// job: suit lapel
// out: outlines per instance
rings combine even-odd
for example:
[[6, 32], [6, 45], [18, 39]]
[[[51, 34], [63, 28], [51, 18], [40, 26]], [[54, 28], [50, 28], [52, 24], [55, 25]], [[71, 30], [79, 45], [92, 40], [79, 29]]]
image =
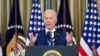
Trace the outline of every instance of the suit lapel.
[[60, 34], [58, 30], [56, 30], [58, 35], [58, 37], [55, 42], [55, 46], [58, 42], [59, 44], [59, 40], [60, 36], [59, 37]]
[[[62, 37], [62, 36], [61, 32], [56, 30], [58, 34], [58, 37], [55, 42], [55, 45], [62, 45], [62, 44], [64, 41]], [[63, 40], [63, 41], [62, 42], [62, 40]]]
[[44, 44], [44, 45], [48, 45], [46, 34], [45, 30], [43, 30], [41, 34], [42, 34], [42, 40]]

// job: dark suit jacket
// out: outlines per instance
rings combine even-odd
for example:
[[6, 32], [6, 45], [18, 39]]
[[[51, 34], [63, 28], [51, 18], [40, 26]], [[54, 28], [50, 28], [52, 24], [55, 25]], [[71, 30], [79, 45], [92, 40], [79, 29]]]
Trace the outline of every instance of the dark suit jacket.
[[[48, 42], [46, 37], [46, 33], [45, 30], [42, 30], [38, 32], [38, 36], [37, 39], [35, 43], [36, 46], [48, 46]], [[66, 45], [66, 34], [60, 31], [57, 31], [58, 35], [58, 37], [55, 42], [55, 45], [57, 46], [60, 45], [58, 46], [62, 45]]]

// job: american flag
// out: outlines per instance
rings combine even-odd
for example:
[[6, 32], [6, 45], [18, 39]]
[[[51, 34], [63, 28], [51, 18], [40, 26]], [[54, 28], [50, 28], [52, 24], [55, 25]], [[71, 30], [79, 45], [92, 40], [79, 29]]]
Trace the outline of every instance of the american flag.
[[33, 0], [32, 8], [31, 15], [28, 28], [28, 32], [26, 42], [26, 46], [29, 46], [29, 41], [30, 43], [29, 39], [31, 39], [29, 37], [30, 33], [33, 33], [44, 29], [44, 24], [42, 20], [42, 16], [41, 7], [39, 1], [40, 0]]
[[100, 19], [98, 15], [97, 5], [96, 4], [96, 0], [88, 0], [88, 9], [86, 11], [86, 15], [84, 25], [81, 39], [79, 47], [79, 55], [82, 56], [100, 56]]

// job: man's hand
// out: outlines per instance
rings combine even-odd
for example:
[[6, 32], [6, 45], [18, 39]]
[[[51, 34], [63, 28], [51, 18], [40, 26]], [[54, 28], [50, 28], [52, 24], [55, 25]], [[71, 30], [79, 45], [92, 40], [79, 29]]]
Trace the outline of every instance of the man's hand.
[[73, 45], [72, 44], [73, 34], [73, 32], [68, 33], [70, 32], [66, 32], [66, 39], [67, 43], [65, 43], [69, 46]]
[[31, 33], [30, 38], [30, 46], [33, 46], [35, 43], [37, 39], [38, 34], [34, 35], [35, 34]]

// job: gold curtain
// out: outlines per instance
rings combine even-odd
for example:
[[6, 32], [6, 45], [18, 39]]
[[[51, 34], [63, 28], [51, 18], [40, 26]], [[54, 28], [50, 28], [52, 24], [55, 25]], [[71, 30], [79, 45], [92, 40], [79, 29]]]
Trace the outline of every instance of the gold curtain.
[[[87, 1], [89, 0], [69, 0], [69, 4], [71, 16], [72, 23], [74, 28], [74, 35], [76, 38], [78, 45], [79, 43], [79, 42], [81, 35], [83, 25], [84, 21], [85, 13], [87, 6]], [[7, 26], [9, 21], [9, 17], [12, 3], [12, 0], [0, 0], [0, 31], [2, 35], [3, 43], [3, 45], [5, 41], [5, 37]], [[25, 33], [25, 36], [27, 34], [27, 30], [30, 17], [31, 12], [32, 0], [19, 0], [20, 2], [20, 7], [21, 17]], [[53, 9], [57, 11], [57, 13], [59, 8], [60, 2], [60, 0], [39, 0], [41, 5], [41, 9], [43, 13], [45, 11], [43, 10], [49, 9]], [[100, 9], [99, 11], [100, 7], [100, 3], [99, 5], [100, 1], [98, 0], [97, 1], [99, 13], [100, 15]]]

